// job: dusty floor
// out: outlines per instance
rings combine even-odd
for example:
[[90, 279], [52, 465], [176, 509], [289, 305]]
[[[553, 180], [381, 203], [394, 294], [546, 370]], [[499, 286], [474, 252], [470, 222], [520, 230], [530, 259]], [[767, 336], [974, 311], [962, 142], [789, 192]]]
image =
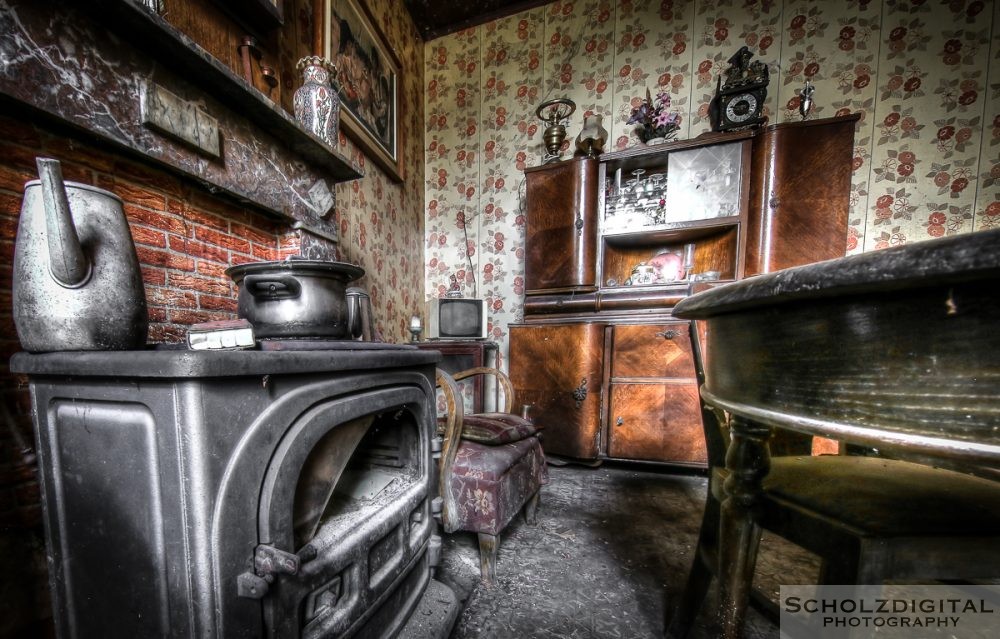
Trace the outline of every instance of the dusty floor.
[[[662, 638], [665, 606], [670, 606], [684, 586], [697, 537], [706, 488], [705, 477], [670, 474], [631, 467], [605, 465], [594, 469], [575, 466], [550, 467], [550, 482], [543, 490], [536, 526], [528, 526], [519, 515], [503, 534], [498, 559], [498, 585], [489, 591], [479, 584], [478, 546], [473, 533], [445, 535], [443, 561], [436, 578], [450, 586], [465, 607], [452, 633], [453, 639], [476, 638]], [[776, 593], [779, 574], [783, 583], [811, 582], [815, 577], [819, 560], [774, 538], [764, 537], [758, 566], [757, 586]], [[751, 609], [746, 637], [778, 637], [777, 628]], [[702, 639], [716, 636], [704, 615], [691, 636]]]

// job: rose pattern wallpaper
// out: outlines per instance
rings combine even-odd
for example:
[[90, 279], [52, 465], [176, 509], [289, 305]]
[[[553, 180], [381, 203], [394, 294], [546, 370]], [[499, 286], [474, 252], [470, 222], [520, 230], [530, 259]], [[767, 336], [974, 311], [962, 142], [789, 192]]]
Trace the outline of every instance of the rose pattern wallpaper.
[[710, 129], [708, 106], [729, 57], [744, 45], [769, 66], [771, 76], [765, 110], [771, 122], [799, 121], [799, 93], [807, 79], [815, 88], [812, 118], [861, 112], [856, 131], [849, 230], [844, 243], [849, 254], [1000, 226], [1000, 10], [1000, 3], [976, 0], [640, 0], [561, 0], [428, 42], [424, 48], [425, 267], [427, 297], [442, 296], [455, 274], [465, 294], [489, 299], [492, 338], [501, 344], [501, 359], [506, 369], [508, 324], [522, 320], [524, 239], [523, 167], [540, 165], [544, 150], [536, 105], [553, 98], [569, 97], [578, 105], [567, 126], [566, 157], [587, 113], [603, 114], [609, 148], [622, 149], [639, 143], [626, 120], [647, 91], [667, 90], [681, 123], [678, 139], [692, 138]]

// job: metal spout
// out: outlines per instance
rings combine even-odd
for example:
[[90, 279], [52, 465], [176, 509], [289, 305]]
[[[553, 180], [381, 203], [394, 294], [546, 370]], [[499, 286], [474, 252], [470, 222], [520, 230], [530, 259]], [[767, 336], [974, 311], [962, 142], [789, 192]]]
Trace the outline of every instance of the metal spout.
[[73, 222], [59, 161], [47, 158], [36, 158], [42, 190], [42, 199], [45, 212], [50, 273], [55, 281], [62, 286], [69, 288], [79, 286], [87, 280], [90, 274], [90, 265], [84, 254]]

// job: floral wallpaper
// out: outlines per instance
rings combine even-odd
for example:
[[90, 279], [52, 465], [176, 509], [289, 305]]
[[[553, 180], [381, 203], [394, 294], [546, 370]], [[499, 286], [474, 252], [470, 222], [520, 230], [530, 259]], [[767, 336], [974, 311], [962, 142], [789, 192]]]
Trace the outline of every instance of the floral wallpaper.
[[[402, 0], [370, 0], [363, 3], [374, 18], [375, 27], [382, 32], [401, 63], [398, 115], [401, 151], [404, 161], [404, 182], [396, 183], [364, 154], [341, 130], [338, 150], [359, 164], [366, 174], [362, 179], [336, 185], [335, 189], [340, 238], [338, 259], [360, 265], [366, 272], [365, 278], [353, 284], [365, 287], [371, 298], [377, 330], [387, 342], [409, 341], [408, 325], [411, 315], [423, 313], [422, 241], [424, 221], [423, 81], [424, 67], [423, 42]], [[285, 31], [280, 63], [284, 83], [281, 99], [289, 102], [300, 81], [294, 69], [297, 59], [312, 54], [313, 14], [312, 0], [295, 0], [286, 4], [286, 12], [291, 12], [292, 28]]]
[[427, 296], [441, 296], [455, 274], [465, 293], [490, 299], [492, 335], [506, 360], [508, 324], [522, 320], [524, 236], [523, 167], [539, 165], [544, 152], [536, 106], [549, 98], [570, 97], [578, 106], [567, 127], [566, 150], [579, 131], [585, 114], [600, 113], [610, 134], [608, 146], [620, 150], [638, 142], [626, 119], [647, 91], [667, 90], [681, 119], [680, 140], [709, 131], [708, 106], [729, 57], [745, 44], [770, 67], [771, 77], [765, 111], [772, 122], [798, 121], [799, 92], [807, 79], [815, 86], [813, 118], [858, 112], [847, 251], [853, 253], [1000, 226], [1000, 28], [1000, 4], [978, 0], [847, 0], [823, 3], [812, 0], [561, 0], [426, 43], [424, 50], [424, 133], [426, 230], [425, 269]]

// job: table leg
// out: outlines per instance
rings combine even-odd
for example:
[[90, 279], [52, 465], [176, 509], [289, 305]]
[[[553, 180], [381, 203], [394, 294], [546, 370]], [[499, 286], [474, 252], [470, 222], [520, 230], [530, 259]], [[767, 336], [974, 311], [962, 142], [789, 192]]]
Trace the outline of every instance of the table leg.
[[719, 548], [719, 602], [718, 619], [726, 639], [736, 639], [742, 635], [745, 613], [750, 594], [761, 530], [757, 522], [755, 510], [763, 479], [771, 468], [767, 442], [770, 436], [770, 428], [733, 415], [730, 425], [731, 441], [727, 450], [726, 461], [728, 476], [724, 484], [725, 498], [721, 506]]

